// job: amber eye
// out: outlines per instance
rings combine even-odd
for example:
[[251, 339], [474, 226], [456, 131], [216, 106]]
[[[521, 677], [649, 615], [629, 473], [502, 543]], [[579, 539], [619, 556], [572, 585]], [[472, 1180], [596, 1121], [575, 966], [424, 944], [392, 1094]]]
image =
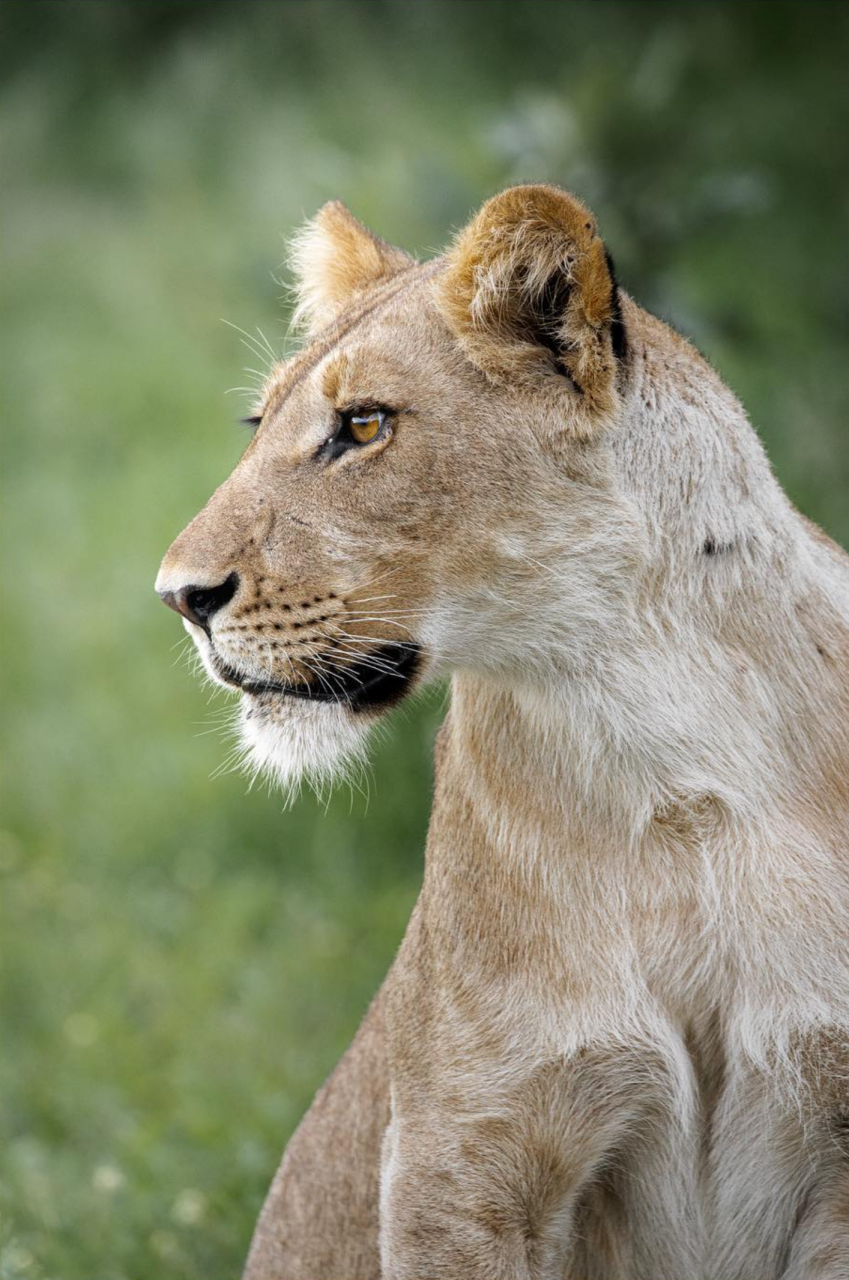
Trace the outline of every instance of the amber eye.
[[316, 458], [328, 463], [349, 451], [364, 447], [376, 442], [384, 443], [393, 436], [390, 423], [396, 411], [386, 408], [372, 408], [358, 407], [338, 411], [337, 429], [319, 445], [316, 451]]
[[384, 414], [376, 410], [365, 415], [349, 417], [348, 424], [350, 433], [355, 442], [362, 445], [369, 443], [376, 439], [380, 432], [384, 421]]

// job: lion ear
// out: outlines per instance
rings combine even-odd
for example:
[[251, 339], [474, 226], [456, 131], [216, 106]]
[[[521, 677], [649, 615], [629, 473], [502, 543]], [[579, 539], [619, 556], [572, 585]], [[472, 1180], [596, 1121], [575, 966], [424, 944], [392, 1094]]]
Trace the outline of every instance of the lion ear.
[[331, 320], [340, 308], [352, 299], [357, 292], [381, 280], [389, 278], [414, 262], [406, 253], [382, 240], [359, 222], [341, 202], [333, 201], [324, 205], [317, 213], [295, 236], [290, 246], [289, 261], [295, 277], [297, 302], [293, 321], [312, 333]]
[[437, 285], [440, 308], [469, 359], [497, 384], [525, 383], [547, 390], [563, 403], [566, 424], [578, 435], [589, 436], [614, 419], [618, 410], [617, 375], [625, 344], [617, 287], [610, 260], [591, 213], [578, 199], [551, 185], [532, 185], [513, 187], [490, 199], [457, 237], [447, 256], [447, 267]]

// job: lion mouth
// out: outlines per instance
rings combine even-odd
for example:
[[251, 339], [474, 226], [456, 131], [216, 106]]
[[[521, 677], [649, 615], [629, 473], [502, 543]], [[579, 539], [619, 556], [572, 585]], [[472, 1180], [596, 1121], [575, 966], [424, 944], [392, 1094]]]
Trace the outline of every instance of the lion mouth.
[[346, 668], [322, 672], [320, 680], [313, 684], [299, 684], [250, 678], [236, 671], [213, 652], [212, 661], [216, 674], [228, 685], [252, 696], [277, 695], [319, 702], [342, 704], [355, 711], [387, 707], [404, 695], [420, 664], [421, 648], [413, 642], [383, 644], [372, 650]]

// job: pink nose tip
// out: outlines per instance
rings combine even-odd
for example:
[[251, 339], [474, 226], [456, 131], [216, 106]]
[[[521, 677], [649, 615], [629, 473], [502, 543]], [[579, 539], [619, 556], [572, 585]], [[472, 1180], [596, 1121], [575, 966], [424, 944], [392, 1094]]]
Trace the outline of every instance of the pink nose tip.
[[167, 590], [159, 593], [163, 603], [196, 625], [208, 630], [210, 619], [235, 596], [239, 583], [239, 575], [233, 571], [224, 581], [213, 587], [186, 586], [175, 591]]

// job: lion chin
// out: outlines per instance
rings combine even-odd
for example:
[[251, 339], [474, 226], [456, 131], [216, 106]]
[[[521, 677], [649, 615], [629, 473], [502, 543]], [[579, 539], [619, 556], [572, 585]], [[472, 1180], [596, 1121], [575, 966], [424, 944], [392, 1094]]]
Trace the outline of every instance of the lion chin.
[[239, 730], [242, 743], [245, 749], [247, 770], [255, 777], [262, 776], [281, 789], [288, 802], [292, 802], [304, 781], [321, 794], [340, 781], [356, 781], [366, 763], [370, 724], [353, 714], [343, 703], [297, 700], [286, 697], [261, 698], [245, 697], [242, 701]]

